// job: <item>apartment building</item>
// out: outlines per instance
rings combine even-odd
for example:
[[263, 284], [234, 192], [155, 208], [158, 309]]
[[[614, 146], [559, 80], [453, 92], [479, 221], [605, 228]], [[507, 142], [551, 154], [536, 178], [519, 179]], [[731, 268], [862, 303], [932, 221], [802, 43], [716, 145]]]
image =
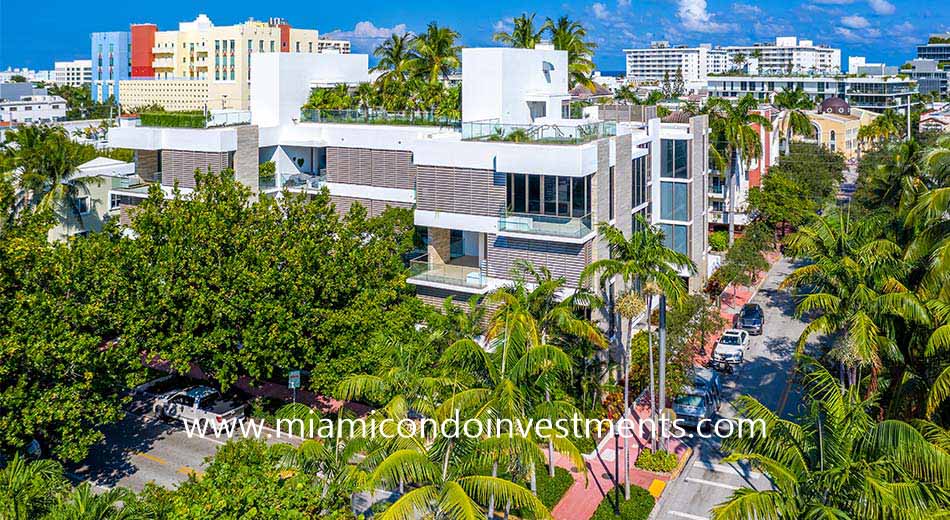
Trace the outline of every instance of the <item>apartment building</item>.
[[56, 61], [54, 64], [54, 82], [60, 85], [66, 85], [75, 87], [79, 87], [90, 84], [92, 80], [92, 60], [73, 60], [71, 61]]
[[30, 95], [7, 100], [0, 99], [0, 121], [13, 124], [22, 123], [49, 123], [65, 119], [66, 113], [66, 102], [62, 97], [46, 95]]
[[[312, 194], [326, 186], [338, 211], [345, 212], [357, 201], [375, 215], [390, 207], [411, 208], [427, 248], [410, 262], [410, 279], [421, 299], [438, 305], [448, 296], [460, 302], [509, 283], [518, 260], [529, 260], [576, 284], [584, 267], [608, 255], [607, 244], [598, 237], [596, 224], [609, 221], [628, 234], [634, 230], [636, 214], [665, 230], [667, 244], [694, 259], [698, 273], [681, 272], [692, 290], [701, 290], [707, 275], [707, 201], [708, 129], [705, 115], [665, 124], [642, 107], [589, 107], [583, 119], [570, 119], [566, 52], [547, 49], [471, 48], [463, 49], [462, 120], [452, 121], [425, 116], [368, 111], [301, 111], [313, 87], [369, 81], [367, 55], [269, 53], [258, 56], [251, 72], [251, 123], [201, 129], [128, 127], [110, 130], [111, 144], [136, 150], [137, 170], [167, 189], [176, 181], [187, 188], [195, 167], [218, 169], [234, 165], [239, 181], [256, 184], [258, 162], [274, 161], [277, 177], [253, 186], [261, 196], [279, 196], [284, 189]], [[112, 190], [125, 216], [137, 202], [133, 190]], [[606, 292], [622, 290], [615, 280]]]
[[155, 24], [133, 24], [130, 31], [130, 78], [121, 82], [121, 103], [128, 108], [157, 104], [168, 110], [247, 109], [249, 105], [251, 69], [254, 55], [265, 53], [349, 53], [350, 46], [348, 41], [321, 39], [317, 30], [292, 28], [286, 20], [273, 18], [265, 22], [251, 19], [237, 25], [217, 26], [204, 14], [200, 14], [192, 21], [180, 23], [177, 31], [159, 31]]
[[902, 68], [901, 72], [917, 82], [918, 88], [921, 94], [937, 94], [941, 96], [946, 96], [950, 95], [950, 69], [946, 68], [941, 68], [938, 61], [930, 59], [916, 59], [911, 61]]
[[820, 144], [833, 151], [839, 152], [847, 159], [854, 159], [858, 157], [861, 143], [858, 137], [860, 128], [869, 124], [878, 117], [877, 113], [852, 107], [843, 99], [836, 97], [832, 97], [823, 101], [815, 110], [806, 113], [814, 129], [814, 133], [809, 136], [796, 138], [800, 140]]
[[667, 77], [674, 78], [681, 74], [687, 89], [694, 90], [705, 86], [706, 79], [711, 74], [726, 72], [730, 67], [729, 55], [725, 50], [713, 47], [709, 44], [703, 44], [696, 47], [679, 46], [671, 47], [667, 41], [652, 42], [649, 48], [625, 49], [626, 61], [626, 76], [628, 81], [660, 81]]
[[750, 94], [763, 102], [770, 101], [775, 94], [785, 89], [802, 90], [817, 103], [831, 97], [843, 98], [850, 106], [880, 113], [887, 109], [906, 110], [912, 101], [912, 96], [918, 92], [917, 82], [904, 75], [886, 76], [755, 76], [729, 75], [709, 78], [708, 90], [711, 96], [735, 100]]
[[92, 64], [91, 95], [93, 100], [99, 102], [106, 102], [110, 97], [117, 103], [119, 99], [119, 81], [129, 79], [131, 70], [131, 42], [128, 32], [114, 31], [110, 32], [98, 32], [90, 34], [91, 44], [90, 54]]
[[917, 58], [933, 60], [943, 65], [950, 65], [950, 32], [947, 33], [931, 35], [927, 43], [917, 46]]
[[841, 53], [839, 49], [823, 45], [815, 45], [812, 40], [800, 40], [795, 36], [775, 37], [775, 42], [761, 43], [745, 46], [727, 46], [723, 48], [728, 54], [731, 61], [734, 56], [741, 54], [748, 58], [753, 58], [757, 59], [759, 74], [839, 74], [841, 70]]

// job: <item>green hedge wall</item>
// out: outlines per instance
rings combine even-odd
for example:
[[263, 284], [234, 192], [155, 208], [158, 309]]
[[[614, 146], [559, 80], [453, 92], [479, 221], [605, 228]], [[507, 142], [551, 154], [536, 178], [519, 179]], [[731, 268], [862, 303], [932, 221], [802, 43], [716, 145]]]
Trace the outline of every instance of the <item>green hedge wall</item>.
[[[619, 518], [622, 520], [643, 520], [647, 519], [655, 504], [653, 496], [645, 489], [635, 486], [631, 486], [631, 496], [630, 500], [620, 503], [620, 514]], [[605, 497], [590, 520], [617, 520], [612, 506], [614, 495], [613, 489], [609, 495]]]
[[160, 112], [158, 113], [146, 113], [140, 114], [140, 121], [142, 126], [161, 127], [196, 128], [205, 128], [207, 118], [203, 113], [179, 112]]

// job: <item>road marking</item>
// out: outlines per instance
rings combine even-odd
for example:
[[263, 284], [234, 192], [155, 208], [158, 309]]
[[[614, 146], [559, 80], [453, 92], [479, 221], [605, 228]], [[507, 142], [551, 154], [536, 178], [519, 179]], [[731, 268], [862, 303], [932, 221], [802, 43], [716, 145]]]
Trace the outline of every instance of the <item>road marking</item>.
[[741, 489], [739, 487], [717, 482], [689, 477], [684, 480], [688, 482], [706, 485], [723, 488], [723, 489], [736, 490]]
[[761, 473], [753, 471], [747, 471], [742, 468], [729, 465], [708, 463], [701, 461], [697, 461], [693, 466], [698, 468], [702, 468], [707, 470], [725, 474], [736, 475], [740, 477], [754, 479], [759, 479], [762, 475]]
[[681, 512], [677, 511], [669, 511], [669, 515], [687, 519], [690, 520], [709, 520], [708, 517], [699, 516]]
[[176, 472], [187, 475], [191, 475], [193, 474], [197, 477], [201, 478], [204, 474], [204, 472], [187, 466], [181, 466]]
[[167, 464], [168, 463], [164, 460], [158, 457], [144, 453], [139, 452], [133, 453], [144, 458], [163, 465]]

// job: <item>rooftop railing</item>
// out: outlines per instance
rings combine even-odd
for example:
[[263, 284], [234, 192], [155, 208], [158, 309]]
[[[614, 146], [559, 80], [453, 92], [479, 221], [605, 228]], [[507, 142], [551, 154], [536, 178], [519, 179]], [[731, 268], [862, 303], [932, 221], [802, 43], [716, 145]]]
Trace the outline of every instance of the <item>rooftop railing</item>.
[[499, 231], [517, 233], [568, 238], [582, 238], [593, 232], [591, 217], [590, 214], [580, 217], [563, 217], [548, 215], [542, 215], [515, 213], [503, 213], [499, 219]]
[[451, 285], [482, 289], [487, 286], [487, 279], [478, 267], [448, 264], [436, 261], [431, 261], [427, 253], [410, 260], [410, 278]]
[[616, 135], [616, 122], [602, 121], [573, 125], [565, 124], [561, 125], [551, 123], [524, 125], [526, 124], [504, 124], [494, 120], [475, 121], [462, 123], [462, 139], [467, 140], [477, 140], [482, 141], [539, 144], [563, 144], [570, 145], [587, 143], [602, 138]]
[[190, 128], [207, 128], [251, 124], [251, 112], [244, 110], [222, 110], [208, 113], [198, 112], [165, 112], [143, 113], [139, 115], [140, 125], [147, 127]]
[[460, 120], [439, 116], [431, 112], [392, 112], [376, 109], [352, 110], [301, 109], [300, 122], [323, 123], [358, 124], [388, 125], [397, 126], [432, 126], [448, 128], [459, 128]]

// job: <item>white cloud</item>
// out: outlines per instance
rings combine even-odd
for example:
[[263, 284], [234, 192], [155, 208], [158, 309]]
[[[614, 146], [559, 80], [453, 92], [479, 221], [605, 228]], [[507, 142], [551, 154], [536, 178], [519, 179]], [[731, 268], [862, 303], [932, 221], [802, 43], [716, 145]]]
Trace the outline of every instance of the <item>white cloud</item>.
[[361, 50], [370, 50], [376, 47], [381, 41], [386, 39], [395, 34], [402, 35], [408, 32], [406, 24], [398, 24], [391, 27], [378, 27], [369, 21], [361, 21], [355, 24], [353, 30], [342, 30], [338, 29], [328, 33], [325, 35], [331, 38], [350, 40], [354, 48]]
[[893, 26], [893, 30], [899, 33], [912, 33], [915, 29], [914, 25], [908, 21]]
[[886, 0], [869, 0], [868, 3], [871, 9], [876, 13], [880, 15], [888, 15], [893, 14], [896, 10], [895, 6]]
[[760, 7], [754, 5], [739, 3], [734, 3], [731, 8], [734, 13], [741, 15], [747, 15], [751, 16], [760, 15], [764, 12]]
[[734, 29], [734, 25], [723, 23], [715, 22], [712, 15], [707, 10], [707, 4], [706, 0], [678, 0], [678, 16], [684, 29], [691, 31], [707, 33], [714, 33], [727, 32]]
[[610, 16], [609, 10], [604, 3], [597, 2], [592, 4], [591, 8], [595, 17], [599, 20], [607, 20]]
[[854, 0], [812, 0], [815, 4], [838, 5], [845, 5], [853, 3]]
[[855, 15], [846, 16], [841, 19], [841, 23], [846, 27], [854, 29], [861, 29], [866, 28], [870, 25], [867, 19], [861, 16]]
[[618, 7], [622, 8], [629, 7], [631, 4], [631, 0], [618, 0], [617, 3]]

